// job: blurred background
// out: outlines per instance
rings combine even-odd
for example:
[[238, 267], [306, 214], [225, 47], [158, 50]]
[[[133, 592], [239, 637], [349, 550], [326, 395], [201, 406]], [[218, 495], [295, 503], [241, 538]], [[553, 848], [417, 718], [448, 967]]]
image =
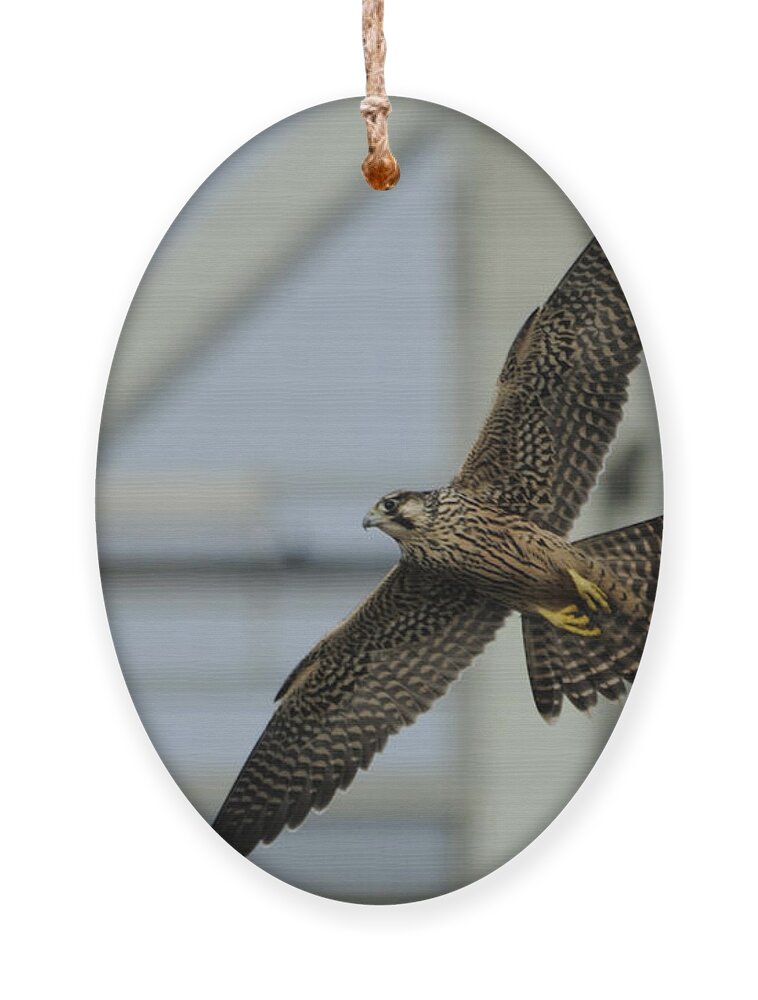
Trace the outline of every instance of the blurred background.
[[[360, 519], [378, 497], [394, 488], [428, 488], [446, 483], [462, 462], [488, 410], [498, 372], [521, 323], [549, 294], [591, 237], [586, 225], [559, 189], [531, 160], [497, 133], [458, 113], [423, 102], [394, 98], [389, 132], [403, 173], [397, 189], [381, 195], [368, 189], [360, 173], [366, 136], [356, 98], [314, 108], [282, 122], [242, 147], [205, 182], [171, 227], [142, 279], [118, 345], [104, 407], [97, 479], [98, 539], [107, 612], [123, 672], [147, 732], [178, 785], [202, 815], [211, 821], [270, 714], [280, 682], [318, 639], [365, 597], [396, 559], [396, 544], [379, 532], [363, 533]], [[383, 904], [445, 893], [487, 873], [517, 853], [551, 821], [584, 779], [613, 728], [620, 708], [603, 702], [586, 718], [567, 704], [554, 727], [543, 723], [531, 701], [518, 620], [515, 616], [433, 710], [391, 740], [384, 752], [327, 811], [251, 855], [258, 866], [300, 887], [340, 899]], [[663, 510], [656, 412], [643, 365], [634, 376], [624, 421], [597, 489], [575, 529], [578, 537], [657, 515]]]

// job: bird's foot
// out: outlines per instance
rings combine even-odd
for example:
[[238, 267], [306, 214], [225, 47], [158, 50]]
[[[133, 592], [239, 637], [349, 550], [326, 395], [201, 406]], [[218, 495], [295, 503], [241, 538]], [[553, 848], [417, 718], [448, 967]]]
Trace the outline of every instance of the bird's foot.
[[569, 569], [568, 571], [580, 597], [591, 611], [595, 612], [599, 608], [605, 612], [610, 614], [611, 609], [606, 596], [602, 589], [596, 584], [590, 580], [582, 576], [573, 569]]
[[590, 621], [587, 615], [578, 613], [579, 609], [575, 603], [558, 610], [553, 610], [541, 607], [537, 608], [538, 613], [555, 627], [577, 635], [586, 636], [596, 636], [602, 634], [599, 627], [587, 628]]

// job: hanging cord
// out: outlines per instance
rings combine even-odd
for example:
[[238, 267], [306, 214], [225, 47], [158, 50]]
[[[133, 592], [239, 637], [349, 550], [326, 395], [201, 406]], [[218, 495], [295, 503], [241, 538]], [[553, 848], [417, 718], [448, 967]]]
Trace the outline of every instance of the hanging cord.
[[400, 169], [389, 146], [387, 118], [392, 109], [385, 90], [384, 69], [386, 46], [383, 30], [384, 0], [363, 0], [362, 30], [366, 76], [366, 96], [360, 106], [360, 111], [366, 122], [369, 152], [362, 164], [362, 172], [369, 185], [376, 190], [388, 190], [396, 184], [400, 175]]

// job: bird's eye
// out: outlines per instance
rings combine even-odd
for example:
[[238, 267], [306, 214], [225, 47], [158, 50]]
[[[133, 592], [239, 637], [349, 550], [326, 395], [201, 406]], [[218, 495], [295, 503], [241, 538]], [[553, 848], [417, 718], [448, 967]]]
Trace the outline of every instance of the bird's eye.
[[392, 513], [396, 511], [398, 507], [398, 501], [391, 499], [387, 499], [382, 502], [382, 506], [383, 510], [387, 513]]

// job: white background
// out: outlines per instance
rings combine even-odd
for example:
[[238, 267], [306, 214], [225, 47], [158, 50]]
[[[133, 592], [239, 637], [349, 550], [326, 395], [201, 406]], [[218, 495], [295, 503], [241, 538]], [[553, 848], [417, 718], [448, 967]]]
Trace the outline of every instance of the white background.
[[99, 412], [117, 333], [148, 258], [184, 202], [217, 164], [250, 136], [295, 110], [362, 90], [359, 3], [292, 0], [285, 4], [159, 2], [110, 5], [72, 1], [16, 7], [4, 31], [3, 278], [4, 586], [3, 787], [4, 990], [9, 997], [174, 997], [294, 995], [331, 998], [499, 993], [517, 997], [748, 996], [755, 934], [754, 725], [756, 680], [753, 468], [755, 464], [755, 78], [747, 4], [556, 2], [507, 3], [388, 0], [389, 91], [453, 106], [497, 128], [533, 156], [567, 192], [607, 250], [635, 312], [657, 395], [665, 461], [667, 534], [659, 600], [641, 678], [606, 752], [572, 803], [542, 837], [503, 870], [449, 897], [403, 907], [358, 907], [321, 900], [277, 882], [226, 848], [184, 800], [149, 745], [121, 679], [101, 603], [93, 528], [93, 479]]

